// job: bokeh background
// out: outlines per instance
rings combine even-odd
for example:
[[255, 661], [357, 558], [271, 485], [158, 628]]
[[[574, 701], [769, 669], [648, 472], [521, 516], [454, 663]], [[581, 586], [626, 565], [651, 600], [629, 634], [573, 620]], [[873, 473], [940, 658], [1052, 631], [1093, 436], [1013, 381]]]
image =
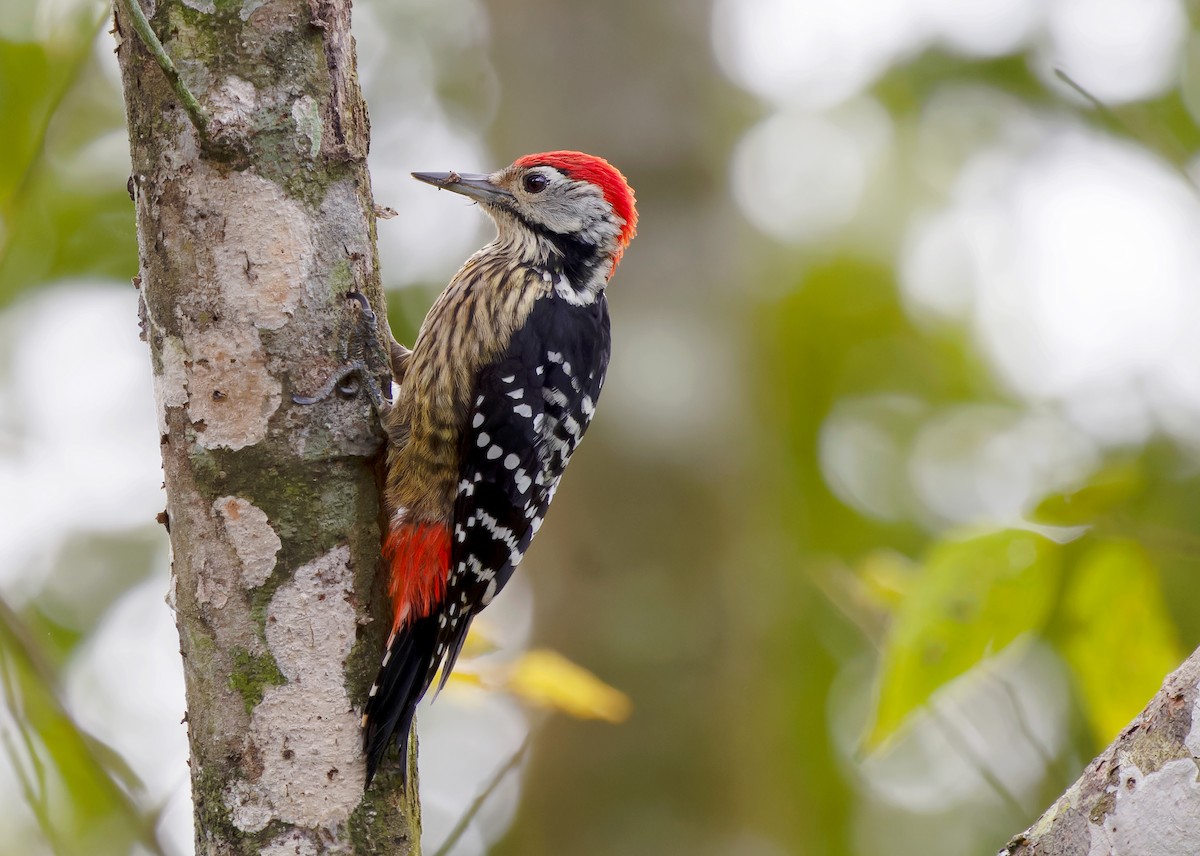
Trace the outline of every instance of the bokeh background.
[[[610, 290], [616, 351], [599, 416], [520, 575], [482, 622], [482, 653], [421, 720], [426, 854], [436, 853], [477, 793], [491, 790], [451, 851], [459, 856], [990, 854], [1037, 815], [1120, 729], [1200, 638], [1200, 160], [1200, 48], [1193, 5], [1176, 0], [609, 0], [360, 0], [354, 10], [361, 76], [375, 129], [371, 159], [377, 202], [400, 211], [378, 229], [394, 330], [408, 341], [436, 292], [490, 229], [475, 208], [408, 180], [410, 169], [492, 170], [529, 151], [574, 147], [608, 156], [636, 186], [643, 225]], [[106, 7], [95, 0], [0, 0], [0, 757], [0, 854], [192, 852], [182, 684], [166, 591], [169, 561], [147, 352], [136, 329], [135, 241], [121, 98]], [[545, 710], [502, 679], [532, 649], [555, 651], [628, 697], [611, 723]]]

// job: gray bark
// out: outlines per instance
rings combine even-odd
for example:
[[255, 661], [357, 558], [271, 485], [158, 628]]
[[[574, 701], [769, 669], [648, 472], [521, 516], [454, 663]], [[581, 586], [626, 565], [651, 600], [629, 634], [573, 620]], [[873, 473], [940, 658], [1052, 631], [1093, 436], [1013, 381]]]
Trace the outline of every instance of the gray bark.
[[[293, 404], [292, 395], [315, 391], [351, 355], [387, 370], [384, 334], [356, 337], [358, 311], [344, 296], [352, 288], [363, 292], [383, 317], [374, 238], [374, 211], [366, 165], [369, 127], [356, 76], [349, 0], [161, 0], [145, 12], [183, 80], [175, 90], [135, 29], [132, 8], [118, 1], [116, 29], [129, 125], [139, 244], [143, 335], [149, 341], [158, 403], [173, 565], [173, 596], [185, 667], [197, 854], [418, 853], [419, 831], [414, 748], [407, 792], [397, 771], [379, 777], [365, 795], [358, 714], [379, 660], [386, 599], [374, 581], [379, 554], [379, 505], [374, 466], [383, 438], [366, 395], [335, 396], [309, 408]], [[189, 90], [203, 115], [181, 109]]]
[[1138, 716], [1033, 826], [1017, 836], [1000, 852], [1000, 856], [1194, 856], [1200, 852], [1200, 652], [1196, 651], [1181, 667], [1167, 678], [1161, 690]]

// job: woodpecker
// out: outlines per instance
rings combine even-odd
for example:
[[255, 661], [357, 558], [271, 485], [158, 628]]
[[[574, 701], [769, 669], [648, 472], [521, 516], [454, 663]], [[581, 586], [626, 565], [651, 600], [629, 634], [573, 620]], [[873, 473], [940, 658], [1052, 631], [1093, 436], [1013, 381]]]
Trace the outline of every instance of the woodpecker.
[[528, 155], [494, 174], [412, 173], [415, 179], [475, 200], [496, 224], [497, 237], [467, 260], [429, 310], [411, 352], [393, 344], [392, 354], [398, 382], [394, 401], [383, 417], [388, 439], [385, 500], [389, 521], [383, 547], [393, 619], [382, 665], [364, 709], [363, 724], [368, 786], [393, 739], [404, 762], [414, 711], [441, 666], [440, 691], [453, 667], [471, 623], [509, 580], [543, 521], [562, 474], [594, 414], [610, 357], [610, 328], [605, 289], [638, 226], [634, 194], [623, 175], [603, 159], [571, 150]]

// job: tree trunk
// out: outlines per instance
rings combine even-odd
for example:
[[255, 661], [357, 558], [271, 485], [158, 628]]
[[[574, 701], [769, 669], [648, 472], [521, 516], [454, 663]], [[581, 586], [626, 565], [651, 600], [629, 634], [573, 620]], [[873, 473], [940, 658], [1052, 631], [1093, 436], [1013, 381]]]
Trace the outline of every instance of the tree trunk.
[[1200, 783], [1196, 769], [1200, 763], [1200, 648], [1177, 670], [1168, 677], [1160, 691], [1142, 712], [1034, 825], [1009, 843], [999, 856], [1192, 856], [1200, 852]]
[[386, 375], [384, 330], [362, 332], [361, 314], [345, 293], [356, 288], [383, 314], [374, 240], [374, 212], [366, 163], [369, 127], [357, 80], [348, 0], [162, 0], [145, 12], [165, 46], [164, 54], [129, 0], [118, 0], [116, 27], [130, 134], [139, 244], [143, 334], [150, 346], [158, 403], [173, 565], [173, 595], [185, 667], [197, 854], [419, 853], [419, 829], [414, 748], [406, 792], [397, 773], [379, 776], [366, 796], [358, 715], [377, 666], [387, 600], [373, 583], [379, 555], [379, 507], [374, 465], [383, 437], [366, 395], [343, 394], [303, 408], [291, 396], [316, 391], [348, 358], [358, 357]]

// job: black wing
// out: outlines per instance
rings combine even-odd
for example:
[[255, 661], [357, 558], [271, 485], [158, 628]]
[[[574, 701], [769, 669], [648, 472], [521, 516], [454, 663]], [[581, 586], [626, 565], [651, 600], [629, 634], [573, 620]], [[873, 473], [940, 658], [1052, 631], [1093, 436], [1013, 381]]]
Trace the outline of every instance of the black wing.
[[444, 659], [441, 686], [450, 673], [474, 615], [487, 606], [508, 581], [542, 523], [561, 476], [589, 424], [604, 381], [610, 351], [608, 307], [603, 293], [589, 306], [574, 305], [553, 294], [538, 300], [523, 329], [515, 332], [504, 357], [479, 375], [460, 454], [460, 477], [453, 519], [450, 572], [433, 663]]

